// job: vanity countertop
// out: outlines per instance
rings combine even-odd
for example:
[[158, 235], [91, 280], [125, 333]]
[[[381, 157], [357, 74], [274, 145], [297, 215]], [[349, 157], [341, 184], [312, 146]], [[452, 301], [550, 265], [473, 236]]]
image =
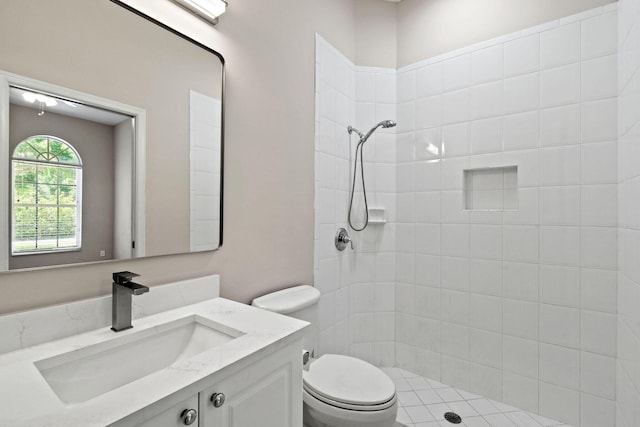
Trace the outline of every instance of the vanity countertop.
[[[223, 375], [222, 370], [260, 352], [268, 352], [299, 338], [308, 323], [221, 298], [212, 299], [134, 320], [132, 329], [115, 333], [107, 327], [11, 352], [0, 355], [0, 426], [5, 427], [33, 426], [106, 426], [132, 415], [142, 421], [148, 408], [162, 400], [177, 393], [197, 392], [204, 380], [216, 375]], [[240, 332], [240, 336], [161, 370], [83, 402], [70, 404], [62, 402], [40, 373], [35, 364], [39, 361], [78, 350], [94, 344], [114, 340], [190, 316], [197, 316]]]

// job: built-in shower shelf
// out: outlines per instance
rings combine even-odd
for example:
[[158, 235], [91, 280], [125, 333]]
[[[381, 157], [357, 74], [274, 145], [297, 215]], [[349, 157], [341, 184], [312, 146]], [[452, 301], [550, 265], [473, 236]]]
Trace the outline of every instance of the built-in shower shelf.
[[384, 208], [369, 208], [368, 211], [369, 220], [369, 224], [385, 224], [387, 221], [386, 216], [386, 212]]
[[517, 166], [506, 166], [504, 167], [482, 168], [476, 169], [464, 170], [464, 202], [465, 210], [472, 211], [506, 211], [518, 209], [518, 193], [517, 176], [518, 170]]

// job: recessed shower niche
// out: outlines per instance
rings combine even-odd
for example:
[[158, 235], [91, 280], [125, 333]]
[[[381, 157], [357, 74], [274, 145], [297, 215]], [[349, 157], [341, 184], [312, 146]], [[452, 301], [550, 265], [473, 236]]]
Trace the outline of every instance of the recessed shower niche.
[[517, 166], [507, 166], [505, 167], [483, 168], [464, 170], [464, 196], [465, 210], [490, 211], [517, 210], [518, 206], [517, 177]]

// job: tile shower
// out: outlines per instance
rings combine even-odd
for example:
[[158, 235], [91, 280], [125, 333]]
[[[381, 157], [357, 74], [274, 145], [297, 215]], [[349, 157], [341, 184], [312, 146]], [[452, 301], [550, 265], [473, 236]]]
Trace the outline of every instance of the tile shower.
[[[380, 366], [395, 366], [457, 388], [577, 426], [612, 426], [637, 425], [639, 408], [640, 325], [638, 311], [630, 302], [640, 299], [638, 217], [640, 162], [633, 137], [638, 138], [638, 116], [640, 0], [626, 0], [525, 30], [395, 70], [356, 66], [318, 35], [316, 49], [316, 185], [315, 286], [321, 290], [319, 351], [353, 354]], [[381, 130], [364, 146], [365, 172], [370, 207], [384, 209], [385, 224], [376, 224], [359, 233], [350, 230], [356, 249], [337, 252], [332, 243], [337, 228], [345, 227], [355, 142], [345, 131], [349, 124], [365, 129], [384, 119], [396, 119], [398, 128]]]

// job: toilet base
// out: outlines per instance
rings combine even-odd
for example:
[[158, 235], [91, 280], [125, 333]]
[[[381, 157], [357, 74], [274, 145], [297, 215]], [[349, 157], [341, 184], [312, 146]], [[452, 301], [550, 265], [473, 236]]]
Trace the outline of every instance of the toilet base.
[[394, 427], [397, 414], [397, 401], [390, 407], [380, 411], [369, 411], [365, 412], [359, 411], [346, 410], [329, 405], [319, 401], [305, 391], [303, 391], [304, 400], [303, 407], [303, 421], [305, 427]]

